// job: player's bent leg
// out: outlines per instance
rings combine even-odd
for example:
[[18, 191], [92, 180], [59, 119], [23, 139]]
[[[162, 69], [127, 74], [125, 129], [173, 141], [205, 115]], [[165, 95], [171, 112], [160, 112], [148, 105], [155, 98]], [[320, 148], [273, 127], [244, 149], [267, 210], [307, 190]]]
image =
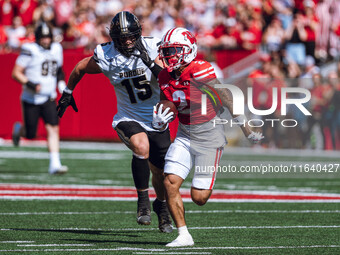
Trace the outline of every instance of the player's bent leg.
[[149, 166], [152, 173], [152, 184], [155, 190], [157, 198], [158, 199], [161, 201], [163, 201], [165, 200], [165, 196], [164, 177], [164, 170], [159, 168], [154, 165], [149, 161]]
[[149, 165], [152, 173], [152, 183], [156, 193], [156, 198], [153, 203], [153, 211], [157, 214], [158, 218], [159, 225], [158, 226], [159, 230], [164, 233], [170, 233], [174, 230], [173, 229], [172, 223], [170, 215], [166, 202], [165, 198], [164, 177], [163, 169], [158, 168], [155, 166], [150, 162], [149, 161]]
[[212, 190], [202, 189], [198, 189], [194, 187], [191, 187], [191, 197], [192, 199], [197, 205], [202, 206], [207, 202], [212, 193]]
[[49, 173], [52, 174], [64, 174], [68, 171], [68, 167], [63, 165], [62, 166], [60, 161], [59, 146], [59, 126], [57, 125], [46, 124], [45, 127], [47, 131], [47, 140], [48, 148], [50, 155]]
[[179, 190], [184, 180], [181, 177], [174, 174], [166, 174], [164, 181], [164, 184], [166, 192], [166, 199], [168, 206], [169, 209], [173, 219], [175, 222], [177, 228], [186, 225], [185, 223], [184, 214], [184, 207], [182, 199]]
[[149, 157], [149, 141], [146, 133], [145, 132], [141, 132], [136, 134], [135, 134], [130, 137], [130, 147], [134, 154], [135, 155], [139, 158], [142, 159], [148, 159]]
[[15, 122], [13, 126], [12, 135], [12, 139], [13, 145], [17, 147], [19, 146], [20, 138], [22, 135], [23, 126], [22, 125], [20, 122]]
[[164, 183], [166, 190], [166, 194], [168, 207], [175, 222], [176, 226], [178, 230], [178, 236], [175, 240], [171, 242], [166, 245], [168, 247], [176, 247], [191, 246], [195, 244], [188, 230], [186, 225], [184, 216], [185, 212], [183, 202], [180, 194], [179, 189], [182, 184], [184, 179], [174, 174], [167, 174], [165, 177]]
[[185, 212], [183, 202], [180, 194], [179, 189], [182, 184], [184, 180], [180, 177], [174, 174], [166, 175], [164, 182], [166, 190], [167, 203], [173, 219], [175, 223], [178, 230], [178, 236], [175, 240], [171, 242], [166, 245], [168, 247], [174, 247], [191, 246], [195, 244], [187, 228], [185, 221], [185, 216], [184, 218]]
[[192, 182], [191, 193], [192, 200], [198, 205], [202, 206], [207, 202], [212, 193], [213, 188], [216, 180], [216, 176], [220, 160], [223, 153], [223, 147], [218, 148], [205, 148], [204, 150], [200, 149], [196, 150], [195, 163], [195, 170]]
[[132, 169], [133, 177], [136, 189], [138, 194], [137, 211], [137, 223], [143, 225], [150, 225], [151, 221], [151, 208], [150, 201], [148, 193], [149, 183], [150, 171], [148, 163], [149, 151], [149, 145], [148, 138], [145, 132], [141, 132], [133, 135], [130, 138], [130, 147], [133, 152], [132, 165], [131, 163]]
[[128, 148], [133, 151], [133, 156], [131, 165], [133, 177], [138, 196], [137, 209], [137, 224], [148, 225], [151, 223], [151, 209], [149, 197], [148, 193], [149, 183], [150, 171], [148, 163], [149, 151], [149, 143], [148, 138], [146, 134], [146, 130], [136, 121], [121, 121], [114, 127], [118, 135]]

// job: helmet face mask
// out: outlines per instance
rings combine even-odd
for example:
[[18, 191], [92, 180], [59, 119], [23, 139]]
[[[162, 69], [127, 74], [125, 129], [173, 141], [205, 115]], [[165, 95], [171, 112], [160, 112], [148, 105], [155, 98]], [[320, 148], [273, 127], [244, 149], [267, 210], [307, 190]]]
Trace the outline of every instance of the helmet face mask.
[[186, 46], [178, 45], [172, 45], [168, 46], [162, 46], [160, 52], [161, 59], [165, 62], [167, 66], [171, 66], [174, 70], [179, 68], [183, 63], [184, 65], [184, 53], [185, 55], [183, 48]]
[[160, 58], [167, 67], [168, 71], [171, 72], [174, 70], [176, 70], [182, 66], [185, 66], [189, 64], [194, 60], [197, 55], [197, 46], [195, 37], [185, 28], [175, 28], [171, 29], [163, 36], [161, 44], [159, 49], [160, 53]]
[[131, 13], [126, 11], [122, 11], [124, 12], [120, 12], [112, 19], [109, 32], [112, 39], [117, 50], [125, 56], [130, 57], [134, 50], [137, 42], [141, 38], [142, 29], [137, 17]]

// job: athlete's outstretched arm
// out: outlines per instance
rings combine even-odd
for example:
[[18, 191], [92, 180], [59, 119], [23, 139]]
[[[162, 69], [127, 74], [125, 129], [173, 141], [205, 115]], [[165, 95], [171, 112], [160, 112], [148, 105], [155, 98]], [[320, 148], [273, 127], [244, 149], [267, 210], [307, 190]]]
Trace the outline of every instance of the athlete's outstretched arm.
[[101, 73], [101, 69], [100, 68], [97, 64], [93, 57], [87, 57], [77, 63], [77, 64], [72, 71], [68, 81], [67, 88], [73, 91], [77, 84], [82, 78], [86, 73], [89, 74], [94, 74]]
[[57, 113], [60, 118], [61, 118], [69, 105], [73, 107], [74, 111], [78, 112], [78, 108], [77, 107], [74, 99], [72, 93], [77, 84], [87, 72], [89, 74], [94, 74], [101, 73], [101, 69], [100, 68], [96, 63], [93, 57], [88, 57], [86, 58], [85, 58], [79, 62], [77, 64], [71, 73], [70, 77], [69, 78], [67, 86], [64, 90], [62, 96], [58, 102], [57, 109]]
[[[220, 97], [222, 102], [222, 105], [226, 107], [228, 109], [235, 121], [242, 124], [239, 125], [244, 134], [251, 142], [256, 143], [262, 139], [264, 138], [261, 133], [256, 133], [252, 131], [245, 116], [240, 115], [238, 116], [233, 114], [233, 98], [231, 93], [228, 89], [224, 88], [216, 88], [216, 91]], [[215, 84], [220, 84], [220, 81], [217, 79], [209, 83], [209, 85], [214, 87]]]

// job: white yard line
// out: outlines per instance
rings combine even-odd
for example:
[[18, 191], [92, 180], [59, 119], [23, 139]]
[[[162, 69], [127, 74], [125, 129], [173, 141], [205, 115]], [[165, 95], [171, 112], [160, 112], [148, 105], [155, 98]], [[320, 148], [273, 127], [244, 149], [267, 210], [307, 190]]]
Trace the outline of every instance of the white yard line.
[[[319, 157], [334, 158], [338, 159], [340, 154], [336, 151], [313, 150], [305, 149], [285, 149], [254, 147], [236, 147], [226, 146], [224, 152], [225, 155], [247, 155], [284, 156], [303, 157], [301, 156]], [[88, 142], [66, 141], [62, 141], [59, 146], [63, 149], [88, 150], [98, 150], [130, 151], [123, 143], [115, 143], [111, 142], [107, 143], [95, 142]], [[47, 142], [43, 140], [41, 141], [33, 141], [23, 140], [21, 144], [22, 147], [41, 147], [46, 148]], [[13, 147], [12, 141], [9, 139], [2, 139], [0, 145], [4, 147]]]
[[[207, 230], [228, 229], [287, 229], [302, 228], [306, 229], [311, 228], [340, 228], [340, 225], [312, 225], [308, 226], [302, 225], [296, 225], [294, 226], [229, 226], [207, 227], [190, 227], [187, 229], [196, 230]], [[151, 231], [159, 229], [157, 228], [106, 228], [108, 229], [102, 228], [47, 228], [43, 230], [53, 230], [51, 231], [59, 230], [66, 231], [64, 230], [70, 231], [74, 230], [75, 231], [80, 231], [78, 230], [85, 231], [138, 231]], [[0, 231], [16, 231], [16, 229], [6, 228], [2, 228]]]
[[[336, 214], [340, 213], [340, 210], [189, 210], [185, 212], [189, 214], [193, 214], [210, 213], [208, 214], [217, 213], [215, 214], [224, 213], [245, 213], [252, 214], [273, 213], [299, 213], [303, 214], [304, 213], [333, 214], [332, 213]], [[95, 214], [99, 215], [104, 214], [104, 215], [111, 214], [135, 214], [135, 211], [106, 211], [102, 212], [16, 212], [0, 213], [0, 215], [12, 216], [29, 215], [90, 215]]]
[[[141, 251], [150, 252], [167, 252], [171, 251], [190, 250], [247, 250], [270, 249], [300, 249], [323, 248], [340, 248], [340, 245], [309, 245], [304, 246], [276, 246], [242, 247], [231, 246], [227, 247], [189, 247], [175, 248], [167, 249], [163, 248], [155, 249], [149, 249], [134, 247], [121, 247], [115, 248], [81, 249], [40, 249], [42, 250], [34, 249], [27, 249], [19, 250], [21, 249], [11, 250], [0, 250], [0, 252], [59, 252], [77, 252], [81, 251], [85, 252], [100, 251], [134, 251], [143, 252]], [[176, 251], [174, 254], [178, 254]]]
[[[86, 153], [61, 153], [60, 155], [62, 159], [74, 159], [95, 160], [119, 160], [126, 159], [126, 156], [124, 154], [110, 153], [88, 153], [84, 152]], [[0, 158], [15, 159], [49, 159], [49, 156], [50, 157], [48, 152], [26, 151], [0, 151]]]
[[[44, 197], [38, 196], [29, 196], [31, 197], [23, 196], [0, 196], [0, 200], [10, 200], [14, 201], [21, 200], [75, 200], [101, 201], [137, 201], [137, 198], [133, 198], [119, 197], [115, 198], [109, 197], [76, 197], [54, 196], [48, 196]], [[225, 203], [311, 203], [309, 204], [318, 203], [324, 204], [331, 203], [340, 203], [340, 199], [328, 200], [321, 199], [319, 200], [292, 200], [260, 199], [218, 199], [210, 198], [208, 202]], [[191, 198], [182, 198], [183, 202], [192, 202]]]
[[[115, 189], [122, 190], [125, 192], [135, 192], [135, 187], [131, 186], [116, 186], [112, 185], [112, 186], [95, 185], [61, 184], [40, 184], [18, 183], [1, 183], [0, 186], [1, 192], [6, 191], [5, 187], [15, 188], [17, 189], [24, 188], [31, 189], [29, 188], [36, 189], [40, 188], [43, 189], [89, 189], [93, 189], [104, 190], [111, 189], [116, 193]], [[319, 196], [336, 197], [340, 197], [340, 193], [331, 193], [309, 192], [286, 191], [258, 190], [236, 190], [214, 189], [213, 194], [219, 193], [232, 194], [245, 194], [268, 195], [287, 195], [310, 196]], [[182, 193], [190, 193], [190, 188], [181, 188], [180, 191]], [[154, 194], [153, 188], [148, 192]]]

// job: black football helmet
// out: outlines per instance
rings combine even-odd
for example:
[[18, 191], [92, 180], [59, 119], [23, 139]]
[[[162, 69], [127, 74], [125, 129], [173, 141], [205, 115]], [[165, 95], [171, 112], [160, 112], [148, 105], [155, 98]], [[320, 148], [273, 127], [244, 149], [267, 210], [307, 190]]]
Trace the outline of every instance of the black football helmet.
[[131, 13], [126, 11], [121, 12], [117, 13], [111, 22], [109, 33], [113, 41], [115, 46], [118, 51], [126, 56], [130, 57], [134, 50], [137, 42], [140, 38], [142, 33], [142, 29], [140, 23], [138, 19], [135, 15]]
[[43, 46], [45, 45], [41, 45], [40, 40], [40, 39], [44, 37], [48, 37], [51, 38], [51, 43], [53, 40], [53, 36], [52, 29], [47, 23], [43, 22], [36, 27], [35, 32], [35, 37], [36, 43], [44, 47], [45, 48], [47, 48]]

